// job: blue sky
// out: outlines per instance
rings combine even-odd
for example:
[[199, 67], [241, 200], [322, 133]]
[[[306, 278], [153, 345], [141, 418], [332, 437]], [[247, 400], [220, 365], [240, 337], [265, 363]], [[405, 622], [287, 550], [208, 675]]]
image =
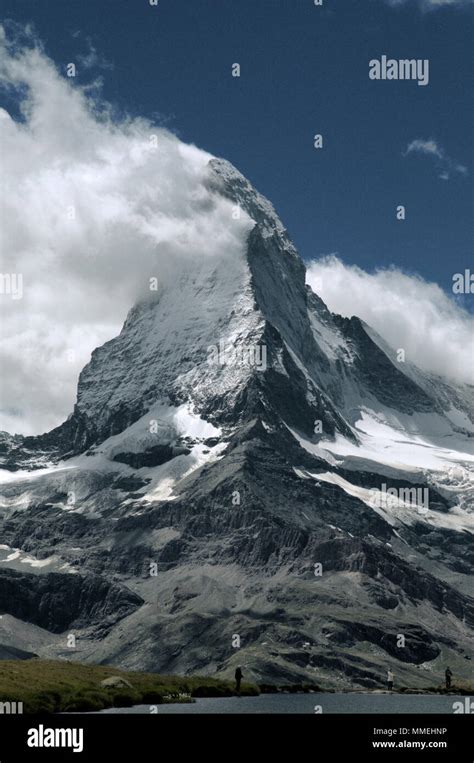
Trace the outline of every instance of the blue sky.
[[[472, 260], [472, 106], [471, 81], [472, 9], [464, 4], [426, 10], [415, 0], [409, 0], [394, 7], [383, 0], [325, 0], [322, 8], [310, 0], [159, 0], [156, 8], [143, 0], [3, 0], [3, 19], [33, 22], [48, 54], [61, 66], [78, 61], [78, 82], [85, 83], [101, 73], [105, 98], [131, 114], [153, 117], [184, 139], [232, 161], [274, 204], [305, 260], [336, 251], [343, 260], [367, 269], [394, 264], [450, 289], [453, 273], [464, 270]], [[429, 58], [431, 79], [425, 88], [412, 81], [371, 81], [368, 76], [368, 61], [384, 54], [394, 58]], [[434, 154], [415, 152], [402, 156], [408, 145], [415, 140], [433, 140], [453, 164], [465, 167], [467, 172], [451, 171], [444, 180]], [[110, 66], [85, 68], [77, 57], [88, 52], [90, 42]], [[324, 149], [314, 150], [313, 134], [323, 133]], [[406, 205], [406, 221], [396, 221], [396, 205]], [[241, 64], [241, 78], [231, 77], [231, 64]]]

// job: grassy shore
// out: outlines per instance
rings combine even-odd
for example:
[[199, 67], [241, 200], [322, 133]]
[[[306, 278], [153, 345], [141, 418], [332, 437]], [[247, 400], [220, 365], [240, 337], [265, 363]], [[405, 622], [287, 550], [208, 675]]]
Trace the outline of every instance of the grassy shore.
[[[125, 671], [111, 666], [98, 666], [81, 664], [76, 662], [33, 659], [29, 660], [0, 660], [0, 702], [23, 702], [23, 713], [81, 712], [94, 711], [114, 707], [126, 707], [138, 704], [158, 705], [167, 702], [190, 702], [196, 697], [222, 697], [235, 695], [234, 682], [199, 676], [191, 677], [169, 676], [150, 673]], [[254, 696], [259, 694], [259, 687], [243, 682], [240, 695]], [[112, 677], [118, 677], [127, 683], [123, 686], [103, 686], [101, 682]]]
[[[151, 673], [126, 671], [110, 666], [85, 665], [77, 662], [30, 659], [26, 660], [0, 660], [0, 703], [23, 702], [23, 713], [85, 712], [114, 707], [127, 707], [139, 704], [157, 705], [174, 702], [191, 702], [197, 697], [224, 697], [235, 695], [234, 682], [214, 678], [197, 676], [193, 677], [168, 676]], [[313, 684], [299, 684], [280, 686], [263, 684], [259, 687], [254, 684], [242, 683], [241, 696], [256, 696], [261, 693], [282, 693], [335, 692]], [[453, 684], [449, 692], [443, 685], [415, 689], [403, 687], [391, 692], [399, 694], [451, 694], [474, 695], [474, 682], [460, 681]], [[353, 689], [343, 693], [382, 693], [384, 689]], [[124, 685], [103, 686], [102, 682], [110, 678], [122, 680]]]

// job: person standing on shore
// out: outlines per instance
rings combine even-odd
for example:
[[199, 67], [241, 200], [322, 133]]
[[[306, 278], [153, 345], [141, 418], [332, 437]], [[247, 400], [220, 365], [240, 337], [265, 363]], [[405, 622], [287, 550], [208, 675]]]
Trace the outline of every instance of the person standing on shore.
[[388, 669], [387, 674], [387, 687], [389, 691], [392, 691], [393, 687], [394, 677], [394, 673], [390, 670], [392, 669]]
[[450, 690], [451, 686], [451, 682], [452, 676], [453, 675], [449, 667], [449, 665], [446, 669], [445, 674], [445, 681], [446, 689]]
[[243, 675], [242, 670], [238, 666], [235, 672], [236, 690], [239, 695], [240, 693], [241, 682]]

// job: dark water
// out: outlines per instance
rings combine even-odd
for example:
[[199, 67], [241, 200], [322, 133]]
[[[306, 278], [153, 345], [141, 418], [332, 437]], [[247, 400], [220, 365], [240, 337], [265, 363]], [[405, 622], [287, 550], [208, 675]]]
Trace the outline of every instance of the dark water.
[[[167, 704], [157, 706], [158, 714], [196, 714], [211, 713], [224, 714], [243, 713], [247, 714], [270, 713], [301, 714], [316, 713], [315, 707], [320, 706], [323, 713], [332, 714], [357, 713], [366, 714], [389, 713], [411, 714], [415, 713], [430, 714], [442, 713], [453, 714], [453, 702], [464, 702], [466, 698], [457, 696], [378, 694], [318, 694], [279, 694], [254, 697], [202, 698], [191, 704]], [[104, 710], [102, 713], [150, 713], [150, 705], [138, 705], [133, 707]]]

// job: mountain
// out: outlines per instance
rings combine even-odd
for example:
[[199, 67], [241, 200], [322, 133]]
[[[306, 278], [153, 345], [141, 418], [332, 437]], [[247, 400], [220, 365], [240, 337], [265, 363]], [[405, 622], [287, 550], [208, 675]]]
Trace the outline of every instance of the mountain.
[[0, 567], [0, 641], [38, 654], [161, 672], [232, 674], [238, 664], [252, 680], [279, 682], [312, 681], [327, 687], [380, 686], [388, 667], [395, 669], [397, 684], [420, 686], [438, 683], [448, 663], [455, 676], [469, 676], [474, 601], [470, 595], [474, 492], [474, 386], [449, 384], [407, 362], [362, 320], [333, 315], [305, 283], [305, 266], [270, 203], [228, 162], [215, 158], [208, 166], [207, 188], [229, 201], [229, 225], [241, 215], [250, 221], [237, 256], [202, 256], [201, 261], [176, 263], [160, 280], [159, 289], [131, 308], [120, 335], [95, 350], [79, 377], [76, 407], [65, 423], [38, 438], [1, 433], [2, 483]]

